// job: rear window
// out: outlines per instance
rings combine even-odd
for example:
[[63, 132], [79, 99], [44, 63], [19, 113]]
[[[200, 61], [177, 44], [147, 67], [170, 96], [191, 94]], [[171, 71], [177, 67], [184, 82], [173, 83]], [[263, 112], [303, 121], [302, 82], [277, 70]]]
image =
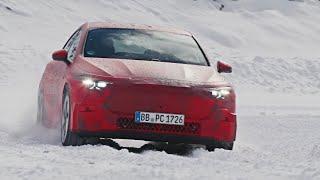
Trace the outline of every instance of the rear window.
[[201, 65], [208, 66], [208, 63], [202, 51], [196, 42], [191, 36], [165, 32], [147, 30], [127, 29], [111, 29], [95, 29], [89, 31], [86, 42], [84, 52], [84, 57], [110, 58], [155, 61], [177, 63]]

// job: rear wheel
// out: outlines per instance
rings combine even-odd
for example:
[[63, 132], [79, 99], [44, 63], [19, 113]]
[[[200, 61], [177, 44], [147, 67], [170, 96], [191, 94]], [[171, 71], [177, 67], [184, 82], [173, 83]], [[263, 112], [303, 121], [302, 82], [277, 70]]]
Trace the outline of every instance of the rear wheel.
[[83, 144], [83, 140], [81, 137], [74, 133], [70, 131], [71, 107], [71, 103], [68, 88], [66, 87], [63, 94], [62, 108], [61, 127], [61, 141], [62, 145], [67, 146], [78, 146]]

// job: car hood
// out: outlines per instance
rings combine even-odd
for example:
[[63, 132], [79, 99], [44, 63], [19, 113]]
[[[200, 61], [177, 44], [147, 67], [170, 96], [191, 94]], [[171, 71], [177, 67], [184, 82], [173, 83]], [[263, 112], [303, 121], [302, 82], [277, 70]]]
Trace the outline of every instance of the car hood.
[[160, 62], [153, 61], [133, 60], [126, 59], [94, 58], [83, 58], [84, 61], [105, 72], [107, 76], [115, 78], [129, 79], [133, 81], [146, 83], [169, 84], [192, 86], [215, 86], [228, 85], [223, 77], [212, 67], [195, 65]]

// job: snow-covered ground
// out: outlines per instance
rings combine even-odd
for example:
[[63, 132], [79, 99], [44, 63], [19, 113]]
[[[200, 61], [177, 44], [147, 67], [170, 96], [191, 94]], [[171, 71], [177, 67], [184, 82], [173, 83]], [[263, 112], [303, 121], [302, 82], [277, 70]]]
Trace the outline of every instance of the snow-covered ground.
[[[67, 0], [37, 1], [15, 0], [0, 0], [0, 136], [0, 179], [128, 179], [140, 179], [144, 178], [163, 179], [312, 179], [320, 178], [320, 114], [320, 53], [319, 49], [320, 35], [320, 2], [316, 0], [301, 0], [297, 2], [284, 0], [166, 0]], [[238, 98], [238, 135], [234, 151], [218, 150], [210, 153], [200, 148], [195, 149], [185, 155], [175, 155], [157, 151], [145, 151], [141, 153], [130, 153], [125, 148], [120, 151], [104, 145], [73, 147], [61, 147], [56, 130], [48, 130], [35, 126], [37, 86], [45, 65], [50, 59], [51, 52], [61, 47], [73, 31], [85, 21], [111, 21], [172, 26], [189, 30], [196, 35], [213, 61], [220, 60], [230, 63], [234, 68], [234, 73], [226, 76], [236, 87]], [[146, 142], [117, 140], [122, 146], [137, 147], [142, 146]], [[226, 6], [220, 12], [221, 2]]]

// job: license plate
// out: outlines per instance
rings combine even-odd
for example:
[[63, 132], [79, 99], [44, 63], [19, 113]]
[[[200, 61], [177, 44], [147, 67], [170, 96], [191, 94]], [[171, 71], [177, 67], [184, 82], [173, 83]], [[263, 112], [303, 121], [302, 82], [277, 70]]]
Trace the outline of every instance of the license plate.
[[143, 112], [137, 111], [139, 112], [135, 112], [135, 122], [138, 123], [146, 123], [159, 124], [178, 125], [184, 125], [184, 120], [185, 116], [181, 114], [175, 114], [161, 113], [147, 112]]

